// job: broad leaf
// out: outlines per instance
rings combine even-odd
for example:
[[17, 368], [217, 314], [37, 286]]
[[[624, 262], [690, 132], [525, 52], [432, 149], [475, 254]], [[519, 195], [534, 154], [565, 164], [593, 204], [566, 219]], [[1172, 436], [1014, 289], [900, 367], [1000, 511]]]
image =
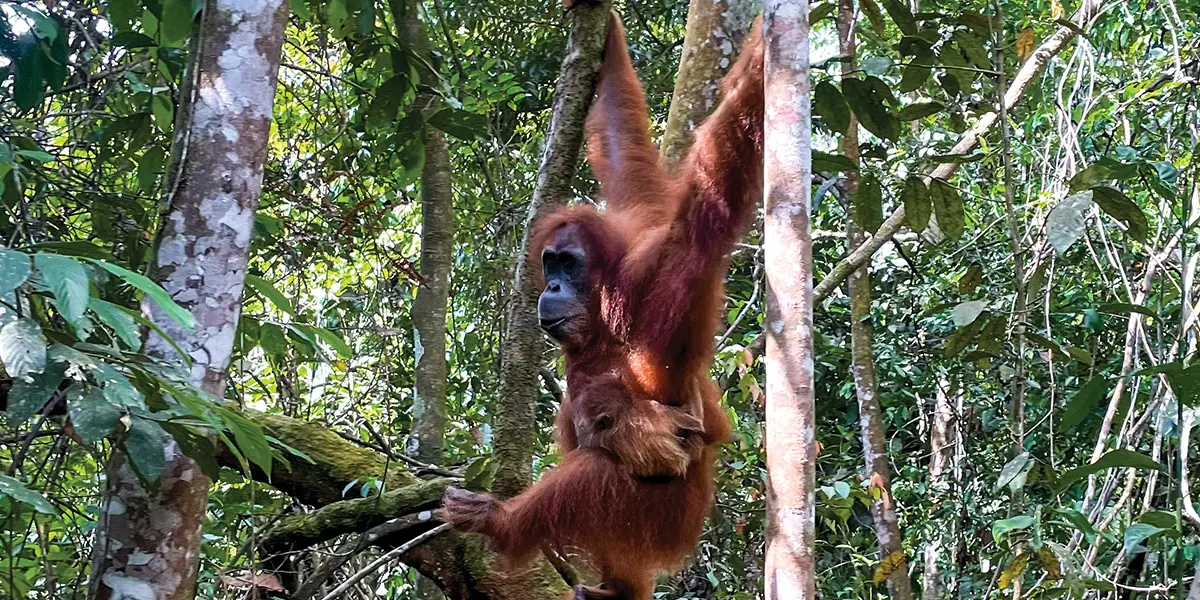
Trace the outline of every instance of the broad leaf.
[[1048, 215], [1046, 227], [1048, 240], [1060, 255], [1065, 253], [1082, 235], [1086, 228], [1086, 220], [1092, 205], [1092, 193], [1090, 190], [1069, 196], [1052, 209]]
[[917, 175], [910, 175], [904, 182], [900, 196], [905, 209], [905, 222], [913, 230], [918, 232], [922, 231], [927, 227], [932, 214], [932, 206], [929, 191], [921, 176]]
[[274, 306], [283, 312], [296, 316], [291, 302], [270, 282], [256, 275], [247, 274], [245, 278], [245, 284], [272, 302]]
[[38, 253], [34, 258], [34, 263], [39, 273], [42, 283], [55, 295], [57, 309], [68, 322], [75, 323], [82, 317], [87, 307], [89, 294], [89, 281], [87, 271], [83, 265], [73, 258], [54, 254]]
[[832, 173], [843, 172], [854, 172], [859, 169], [850, 159], [842, 155], [826, 153], [814, 150], [812, 153], [812, 168], [813, 172], [828, 172]]
[[431, 116], [427, 122], [438, 129], [457, 138], [468, 141], [483, 137], [487, 132], [487, 120], [485, 116], [458, 109], [446, 108]]
[[1148, 231], [1148, 222], [1145, 215], [1137, 205], [1120, 191], [1110, 187], [1098, 186], [1091, 189], [1093, 201], [1108, 215], [1125, 224], [1130, 237], [1141, 242], [1146, 242]]
[[66, 362], [49, 361], [43, 372], [13, 379], [13, 383], [8, 395], [8, 401], [6, 412], [7, 423], [11, 426], [20, 426], [36, 413], [43, 408], [60, 386], [66, 374], [67, 366]]
[[879, 180], [867, 172], [861, 179], [854, 196], [855, 221], [862, 230], [874, 235], [883, 221], [882, 200], [882, 192]]
[[825, 80], [818, 84], [813, 90], [813, 112], [822, 119], [823, 123], [831, 130], [840, 134], [845, 134], [850, 124], [850, 110], [840, 90], [829, 81]]
[[7, 295], [25, 282], [31, 273], [31, 259], [26, 253], [5, 249], [0, 249], [0, 295]]
[[31, 319], [21, 318], [4, 325], [0, 330], [0, 358], [8, 375], [14, 379], [30, 374], [43, 372], [46, 362], [46, 342], [39, 324]]
[[944, 235], [951, 241], [955, 241], [961, 238], [965, 225], [965, 218], [962, 200], [956, 187], [940, 179], [933, 179], [929, 186], [929, 190], [938, 225]]
[[261, 427], [256, 423], [237, 413], [227, 410], [220, 410], [220, 415], [233, 434], [237, 446], [241, 453], [252, 463], [260, 468], [270, 478], [273, 456], [271, 448]]
[[115, 333], [117, 337], [131, 349], [138, 349], [141, 345], [141, 334], [135, 318], [121, 307], [103, 300], [94, 297], [89, 300], [89, 306], [99, 319]]
[[897, 89], [904, 93], [915, 91], [924, 85], [932, 71], [934, 60], [933, 52], [927, 47], [922, 47], [902, 69], [901, 78]]
[[1127, 555], [1132, 555], [1139, 551], [1140, 545], [1151, 538], [1167, 530], [1152, 524], [1146, 523], [1133, 523], [1126, 530], [1123, 537], [1124, 545], [1124, 550]]
[[994, 539], [999, 542], [1005, 537], [1013, 532], [1026, 529], [1034, 525], [1036, 521], [1034, 516], [1024, 515], [1014, 517], [995, 521], [993, 524], [992, 531]]
[[880, 138], [894, 142], [898, 139], [898, 122], [886, 104], [887, 98], [879, 93], [879, 89], [869, 81], [862, 80], [855, 78], [847, 78], [842, 81], [843, 96], [863, 127]]
[[1097, 375], [1088, 380], [1076, 393], [1063, 410], [1059, 423], [1059, 432], [1066, 432], [1070, 431], [1080, 424], [1098, 405], [1100, 401], [1108, 392], [1108, 382], [1105, 377]]
[[956, 327], [963, 327], [972, 323], [988, 307], [987, 301], [977, 300], [975, 301], [969, 301], [958, 304], [951, 312], [951, 318]]
[[905, 107], [898, 112], [898, 119], [905, 122], [916, 120], [930, 116], [942, 111], [946, 107], [939, 102], [933, 101], [929, 102], [917, 103]]
[[[1020, 476], [1026, 472], [1031, 463], [1029, 452], [1022, 452], [1014, 457], [1002, 468], [994, 488], [995, 490], [999, 490], [1004, 487], [1009, 486]], [[1024, 477], [1020, 477], [1022, 486], [1024, 482]], [[1020, 484], [1013, 491], [1021, 488]]]
[[1059, 480], [1057, 492], [1064, 491], [1077, 481], [1090, 475], [1111, 468], [1135, 468], [1157, 470], [1165, 470], [1159, 462], [1143, 454], [1127, 449], [1116, 449], [1107, 453], [1095, 462], [1072, 469], [1062, 474]]
[[141, 291], [151, 298], [164, 312], [168, 316], [189, 330], [194, 329], [194, 318], [191, 312], [174, 302], [166, 291], [160, 286], [144, 276], [124, 268], [102, 260], [89, 259], [94, 263], [120, 278], [133, 287]]
[[126, 453], [137, 472], [146, 480], [150, 482], [157, 481], [166, 464], [165, 445], [167, 434], [158, 423], [144, 418], [133, 418], [128, 432], [123, 441]]
[[21, 481], [7, 475], [0, 474], [0, 496], [8, 497], [18, 502], [30, 505], [39, 512], [45, 514], [57, 514], [56, 508], [38, 492], [28, 489]]
[[86, 394], [81, 392], [79, 384], [75, 384], [68, 393], [68, 413], [73, 428], [80, 438], [86, 443], [94, 443], [112, 434], [123, 412], [108, 399], [100, 388], [91, 387]]
[[1089, 189], [1111, 181], [1113, 178], [1111, 171], [1108, 167], [1100, 164], [1094, 164], [1075, 174], [1068, 182], [1070, 192], [1076, 192]]

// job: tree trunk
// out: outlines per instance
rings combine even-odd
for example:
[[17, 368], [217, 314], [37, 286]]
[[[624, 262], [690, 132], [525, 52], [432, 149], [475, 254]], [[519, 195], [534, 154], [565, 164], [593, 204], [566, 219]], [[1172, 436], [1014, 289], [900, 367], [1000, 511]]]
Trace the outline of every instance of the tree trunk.
[[[873, 337], [871, 319], [871, 283], [868, 265], [864, 265], [849, 276], [847, 284], [851, 313], [852, 370], [859, 407], [861, 432], [867, 480], [879, 496], [870, 506], [882, 563], [887, 564], [889, 597], [895, 600], [912, 600], [913, 593], [903, 552], [901, 532], [891, 492], [890, 469], [886, 447], [886, 428], [880, 404], [872, 345]], [[839, 0], [837, 25], [843, 79], [855, 76], [856, 62], [855, 17], [853, 0]], [[858, 121], [852, 114], [848, 129], [842, 141], [842, 154], [857, 164], [859, 160]], [[864, 242], [868, 235], [859, 224], [854, 210], [849, 210], [847, 218], [847, 245], [850, 250]], [[853, 171], [846, 175], [846, 189], [851, 198], [856, 194], [859, 181], [858, 173]], [[900, 561], [890, 558], [899, 554]]]
[[[183, 86], [184, 106], [175, 128], [176, 171], [167, 186], [169, 203], [159, 232], [154, 276], [178, 303], [189, 309], [196, 320], [191, 332], [165, 315], [153, 301], [143, 300], [143, 312], [192, 357], [191, 382], [214, 396], [222, 397], [240, 312], [255, 211], [259, 200], [287, 7], [283, 1], [249, 3], [226, 0], [208, 0], [192, 49], [192, 60]], [[114, 448], [109, 465], [104, 514], [95, 545], [90, 593], [93, 598], [183, 599], [193, 597], [209, 481], [170, 438], [162, 439], [166, 466], [155, 486], [144, 487], [122, 454]], [[148, 354], [169, 360], [178, 358], [168, 341], [151, 332], [144, 349]]]
[[815, 412], [813, 376], [811, 225], [809, 221], [811, 174], [811, 127], [809, 97], [808, 47], [809, 39], [808, 4], [805, 0], [768, 0], [765, 7], [764, 34], [765, 50], [765, 198], [764, 239], [767, 311], [766, 376], [767, 528], [765, 567], [765, 595], [768, 600], [813, 600], [815, 596]]
[[719, 98], [720, 81], [731, 66], [755, 16], [761, 7], [761, 3], [750, 0], [690, 0], [686, 29], [676, 81], [660, 150], [666, 164], [674, 164], [685, 155], [693, 140], [694, 130], [714, 109]]
[[[955, 410], [943, 385], [938, 385], [930, 430], [930, 450], [929, 479], [935, 506], [940, 504], [939, 500], [945, 493], [946, 468], [950, 465], [956, 442], [953, 419], [955, 414]], [[944, 596], [944, 586], [938, 559], [943, 553], [945, 540], [953, 540], [953, 536], [937, 535], [924, 547], [923, 600], [938, 600]]]
[[582, 1], [570, 10], [571, 29], [567, 52], [555, 90], [550, 127], [527, 217], [526, 228], [515, 273], [514, 291], [501, 350], [501, 383], [493, 420], [494, 444], [493, 465], [495, 472], [492, 492], [500, 498], [513, 496], [530, 483], [535, 422], [535, 408], [540, 389], [538, 374], [545, 342], [537, 321], [536, 306], [539, 291], [536, 287], [536, 274], [530, 272], [528, 227], [548, 209], [564, 204], [571, 198], [571, 187], [584, 135], [584, 122], [593, 97], [595, 80], [601, 61], [601, 50], [605, 40], [611, 0], [604, 0], [594, 5]]

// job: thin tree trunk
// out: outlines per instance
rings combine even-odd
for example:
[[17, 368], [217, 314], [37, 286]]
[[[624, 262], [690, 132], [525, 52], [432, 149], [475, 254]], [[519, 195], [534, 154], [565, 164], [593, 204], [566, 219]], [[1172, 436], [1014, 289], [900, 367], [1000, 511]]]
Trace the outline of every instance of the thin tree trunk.
[[[935, 506], [940, 504], [939, 499], [945, 495], [945, 476], [955, 451], [955, 438], [953, 421], [955, 410], [943, 386], [939, 385], [936, 394], [930, 430], [930, 448], [929, 479]], [[944, 544], [947, 539], [953, 540], [952, 536], [937, 535], [924, 547], [923, 600], [938, 600], [943, 597], [945, 592], [941, 571], [938, 560], [945, 550]]]
[[[878, 389], [872, 345], [873, 335], [871, 321], [871, 283], [868, 265], [863, 265], [848, 278], [851, 318], [852, 370], [859, 407], [862, 440], [867, 480], [880, 496], [870, 506], [881, 558], [890, 568], [887, 579], [890, 599], [911, 600], [913, 595], [906, 562], [903, 558], [902, 537], [891, 492], [890, 469], [886, 448], [886, 429], [878, 396]], [[837, 25], [843, 79], [855, 76], [856, 66], [855, 16], [853, 0], [839, 0]], [[857, 164], [859, 160], [858, 121], [853, 115], [842, 143], [842, 154]], [[850, 210], [847, 219], [847, 243], [849, 248], [855, 248], [865, 240], [867, 235], [855, 218], [855, 212]], [[846, 190], [850, 196], [856, 194], [859, 178], [857, 171], [846, 175]], [[892, 559], [898, 552], [902, 560]]]
[[565, 204], [571, 196], [571, 187], [584, 136], [583, 127], [594, 94], [595, 78], [601, 62], [601, 50], [605, 41], [611, 0], [605, 0], [594, 5], [582, 1], [570, 10], [571, 29], [567, 52], [555, 90], [550, 127], [526, 221], [526, 233], [523, 239], [515, 274], [514, 292], [501, 351], [501, 382], [493, 419], [494, 469], [493, 493], [502, 498], [514, 495], [530, 483], [536, 404], [539, 393], [538, 373], [545, 343], [537, 322], [536, 307], [539, 291], [536, 287], [536, 274], [530, 272], [528, 228], [546, 209]]
[[686, 29], [676, 81], [660, 150], [666, 164], [673, 164], [683, 157], [694, 138], [694, 129], [714, 110], [719, 97], [720, 81], [731, 66], [755, 16], [761, 8], [761, 3], [753, 0], [690, 0]]
[[[154, 276], [178, 303], [192, 311], [196, 327], [189, 331], [164, 314], [153, 301], [143, 301], [143, 312], [192, 357], [191, 382], [217, 398], [223, 395], [239, 317], [255, 213], [259, 200], [287, 8], [283, 1], [247, 3], [224, 0], [207, 1], [184, 84], [184, 109], [175, 127], [176, 171], [168, 185], [169, 203], [159, 232]], [[153, 487], [144, 487], [123, 455], [114, 449], [108, 468], [104, 518], [96, 538], [90, 594], [92, 598], [187, 599], [193, 598], [209, 481], [169, 437], [162, 440], [166, 467]], [[152, 333], [143, 348], [148, 354], [170, 360], [178, 358], [168, 341]]]
[[767, 311], [766, 374], [767, 530], [765, 568], [765, 597], [769, 600], [813, 600], [816, 596], [814, 543], [815, 435], [812, 318], [812, 257], [810, 221], [811, 149], [808, 4], [805, 0], [767, 0], [764, 19], [765, 63], [765, 198], [764, 239]]

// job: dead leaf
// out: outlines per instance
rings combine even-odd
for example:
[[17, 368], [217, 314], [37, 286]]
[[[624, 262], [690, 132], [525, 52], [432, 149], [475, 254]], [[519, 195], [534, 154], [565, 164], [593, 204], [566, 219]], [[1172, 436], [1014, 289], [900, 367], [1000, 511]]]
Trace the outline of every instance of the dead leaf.
[[901, 570], [907, 570], [905, 556], [902, 551], [897, 551], [885, 557], [881, 560], [874, 573], [873, 579], [874, 585], [881, 585], [886, 582], [892, 573]]
[[1060, 0], [1052, 0], [1051, 5], [1051, 20], [1057, 20], [1061, 18], [1063, 14], [1064, 10]]
[[1020, 62], [1026, 61], [1032, 53], [1034, 47], [1035, 35], [1033, 28], [1027, 28], [1021, 32], [1016, 41], [1017, 56]]

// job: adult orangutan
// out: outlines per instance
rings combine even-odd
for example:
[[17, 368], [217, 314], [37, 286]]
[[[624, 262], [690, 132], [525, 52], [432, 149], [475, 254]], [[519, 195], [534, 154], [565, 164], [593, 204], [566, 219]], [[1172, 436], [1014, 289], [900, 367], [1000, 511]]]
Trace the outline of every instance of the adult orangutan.
[[486, 494], [449, 489], [441, 515], [459, 528], [487, 535], [496, 550], [520, 562], [544, 546], [582, 550], [603, 577], [601, 587], [576, 587], [572, 598], [649, 600], [657, 574], [677, 567], [693, 549], [713, 501], [713, 466], [719, 445], [728, 439], [731, 429], [708, 371], [714, 355], [714, 339], [728, 257], [762, 194], [763, 52], [760, 27], [756, 25], [738, 60], [722, 83], [724, 99], [696, 133], [694, 145], [675, 173], [667, 173], [651, 140], [644, 94], [629, 57], [620, 20], [614, 15], [610, 25], [594, 104], [587, 125], [590, 162], [607, 205], [603, 213], [589, 206], [568, 207], [539, 220], [530, 238], [531, 259], [540, 266], [545, 287], [538, 304], [541, 325], [565, 350], [568, 394], [556, 421], [556, 436], [563, 455], [561, 463], [518, 497], [501, 502]]

